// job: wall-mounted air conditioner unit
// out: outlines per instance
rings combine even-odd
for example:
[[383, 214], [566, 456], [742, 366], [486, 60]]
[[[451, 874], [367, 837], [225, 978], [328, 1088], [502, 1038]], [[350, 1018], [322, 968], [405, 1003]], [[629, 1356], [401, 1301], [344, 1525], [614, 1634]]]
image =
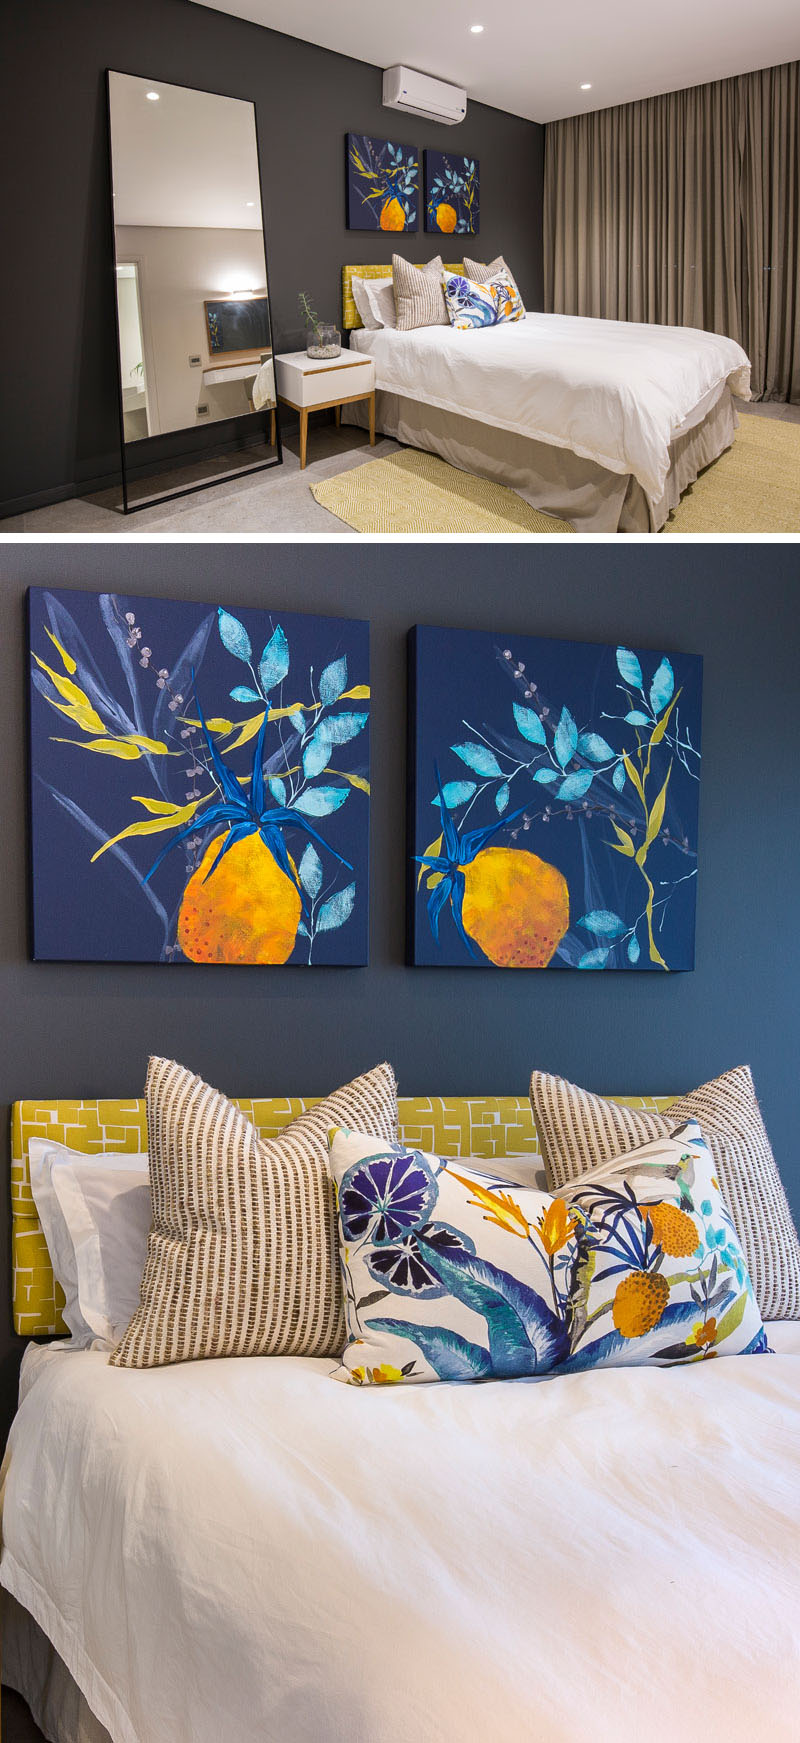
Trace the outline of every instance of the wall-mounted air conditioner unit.
[[463, 121], [467, 111], [467, 95], [465, 90], [403, 66], [395, 66], [383, 72], [383, 106], [449, 125], [454, 125]]

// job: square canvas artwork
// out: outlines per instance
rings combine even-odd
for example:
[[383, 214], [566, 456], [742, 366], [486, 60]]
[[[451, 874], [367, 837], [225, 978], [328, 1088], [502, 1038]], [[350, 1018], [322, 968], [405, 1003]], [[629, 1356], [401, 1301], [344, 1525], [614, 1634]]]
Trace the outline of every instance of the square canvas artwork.
[[685, 654], [528, 637], [419, 627], [411, 633], [412, 805], [410, 868], [411, 959], [416, 966], [673, 970], [693, 968], [698, 838], [702, 660]]
[[480, 227], [480, 162], [475, 158], [444, 153], [436, 150], [425, 150], [425, 227], [427, 232], [477, 235]]
[[419, 154], [412, 146], [349, 132], [346, 136], [346, 220], [348, 229], [391, 232], [417, 231], [419, 226]]
[[29, 597], [30, 741], [33, 955], [38, 960], [289, 965], [364, 964], [368, 953], [369, 729], [369, 631], [366, 622], [115, 594], [31, 589]]

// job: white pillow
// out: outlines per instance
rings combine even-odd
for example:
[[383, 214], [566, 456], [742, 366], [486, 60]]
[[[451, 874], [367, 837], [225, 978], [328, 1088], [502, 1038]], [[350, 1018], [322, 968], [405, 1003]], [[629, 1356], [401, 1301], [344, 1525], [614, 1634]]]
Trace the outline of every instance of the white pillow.
[[[60, 1276], [46, 1227], [42, 1222], [55, 1272], [69, 1302], [64, 1318], [81, 1347], [97, 1339], [112, 1346], [119, 1341], [139, 1305], [141, 1280], [147, 1255], [147, 1239], [151, 1223], [151, 1202], [147, 1153], [115, 1155], [101, 1153], [87, 1155], [45, 1142], [46, 1158], [36, 1166], [47, 1174], [56, 1214], [48, 1207], [58, 1254], [58, 1266], [65, 1275]], [[31, 1156], [31, 1174], [33, 1183], [34, 1162]]]
[[28, 1146], [29, 1170], [31, 1191], [45, 1239], [55, 1278], [66, 1298], [62, 1314], [76, 1347], [86, 1347], [94, 1336], [79, 1310], [77, 1270], [74, 1249], [67, 1224], [55, 1193], [52, 1178], [53, 1164], [60, 1155], [69, 1154], [64, 1147], [43, 1139], [32, 1138]]
[[364, 279], [355, 274], [351, 281], [354, 301], [364, 326], [369, 330], [377, 330], [384, 327], [397, 328], [397, 318], [392, 276], [380, 279]]

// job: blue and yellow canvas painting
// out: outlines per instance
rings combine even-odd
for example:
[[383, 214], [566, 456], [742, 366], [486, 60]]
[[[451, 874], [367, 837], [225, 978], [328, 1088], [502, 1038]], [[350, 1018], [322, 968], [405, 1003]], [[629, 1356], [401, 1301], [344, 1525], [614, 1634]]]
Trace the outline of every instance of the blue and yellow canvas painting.
[[675, 971], [694, 967], [701, 728], [702, 660], [696, 656], [618, 644], [608, 645], [421, 627], [411, 632], [412, 808], [410, 867], [411, 961], [423, 966]]
[[415, 232], [419, 226], [419, 154], [412, 146], [349, 132], [346, 136], [346, 223], [350, 230], [378, 230], [386, 232]]
[[480, 162], [473, 157], [448, 154], [435, 150], [425, 150], [425, 227], [427, 232], [465, 234], [478, 234], [480, 225]]
[[173, 964], [363, 965], [368, 953], [369, 731], [369, 629], [360, 621], [115, 594], [32, 589], [29, 593], [30, 738], [33, 955], [38, 960], [134, 961]]

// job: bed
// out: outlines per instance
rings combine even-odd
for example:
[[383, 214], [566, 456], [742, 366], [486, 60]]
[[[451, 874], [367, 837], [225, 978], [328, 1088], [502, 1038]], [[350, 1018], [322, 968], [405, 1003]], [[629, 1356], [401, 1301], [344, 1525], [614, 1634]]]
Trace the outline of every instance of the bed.
[[[332, 1384], [330, 1360], [283, 1358], [194, 1362], [145, 1372], [109, 1368], [105, 1352], [30, 1345], [23, 1363], [20, 1406], [6, 1457], [3, 1512], [4, 1678], [25, 1695], [51, 1743], [390, 1743], [447, 1743], [488, 1736], [500, 1743], [570, 1743], [583, 1734], [622, 1742], [699, 1735], [738, 1743], [795, 1738], [800, 1684], [800, 1322], [769, 1327], [774, 1354], [667, 1369], [627, 1368], [531, 1381], [364, 1390]], [[24, 1132], [68, 1126], [74, 1147], [139, 1147], [141, 1104], [34, 1104], [15, 1110], [16, 1313], [50, 1312], [42, 1260], [24, 1249]], [[536, 1154], [528, 1104], [516, 1099], [441, 1101], [400, 1102], [403, 1137], [456, 1154]], [[298, 1106], [253, 1103], [262, 1131], [278, 1130]]]
[[[567, 519], [581, 532], [657, 532], [699, 472], [732, 444], [738, 422], [732, 396], [749, 399], [750, 363], [740, 345], [725, 337], [700, 330], [531, 313], [522, 321], [465, 333], [442, 325], [408, 331], [364, 329], [349, 291], [349, 280], [369, 269], [349, 266], [344, 269], [344, 319], [352, 348], [375, 359], [378, 428], [401, 442], [435, 452], [459, 468], [499, 480], [544, 511]], [[363, 414], [354, 407], [349, 421], [363, 423]]]

